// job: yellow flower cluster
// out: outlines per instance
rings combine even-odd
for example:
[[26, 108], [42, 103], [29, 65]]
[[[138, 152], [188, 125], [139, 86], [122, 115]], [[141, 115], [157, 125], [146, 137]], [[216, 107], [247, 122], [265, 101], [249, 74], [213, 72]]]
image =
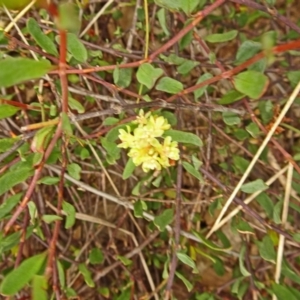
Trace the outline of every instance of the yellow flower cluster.
[[[119, 131], [119, 137], [122, 142], [117, 146], [125, 149], [129, 148], [128, 156], [132, 158], [134, 164], [137, 166], [142, 165], [143, 172], [147, 172], [150, 170], [160, 170], [170, 166], [170, 160], [179, 160], [179, 154], [178, 143], [172, 140], [171, 136], [162, 137], [165, 131], [169, 129], [170, 125], [166, 119], [161, 116], [153, 116], [150, 111], [145, 115], [143, 110], [140, 110], [139, 115], [133, 123], [139, 125], [131, 132], [131, 127], [126, 126], [127, 130], [121, 129]], [[162, 143], [158, 140], [162, 140]]]

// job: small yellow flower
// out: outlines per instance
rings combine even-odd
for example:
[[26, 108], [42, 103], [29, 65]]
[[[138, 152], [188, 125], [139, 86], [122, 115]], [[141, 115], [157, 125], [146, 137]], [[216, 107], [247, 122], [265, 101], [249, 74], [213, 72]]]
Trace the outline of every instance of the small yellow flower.
[[179, 153], [178, 144], [176, 141], [172, 141], [172, 138], [169, 136], [167, 136], [164, 140], [163, 149], [164, 155], [165, 155], [169, 158], [173, 160], [179, 160]]
[[161, 165], [156, 158], [150, 157], [152, 158], [147, 159], [142, 165], [142, 168], [145, 173], [146, 173], [150, 170], [161, 170]]
[[[118, 147], [127, 149], [129, 148], [128, 156], [132, 158], [134, 164], [137, 166], [141, 165], [144, 172], [148, 172], [150, 170], [160, 170], [170, 166], [170, 160], [179, 160], [179, 154], [178, 143], [172, 140], [170, 136], [163, 138], [162, 136], [166, 130], [170, 129], [170, 125], [165, 117], [159, 116], [152, 116], [150, 112], [145, 115], [143, 110], [140, 110], [139, 115], [133, 123], [138, 125], [132, 132], [129, 126], [126, 127], [127, 131], [123, 129], [119, 129], [119, 137], [122, 142]], [[163, 144], [159, 141], [163, 139]]]
[[150, 116], [149, 121], [148, 123], [150, 127], [156, 131], [162, 130], [163, 132], [169, 129], [170, 128], [170, 124], [168, 123], [167, 119], [166, 119], [162, 116]]
[[131, 148], [134, 143], [136, 138], [131, 134], [130, 133], [131, 130], [129, 126], [126, 126], [127, 131], [126, 131], [123, 129], [119, 129], [119, 137], [122, 142], [122, 143], [118, 145], [119, 148], [123, 148], [128, 149], [126, 148]]
[[139, 115], [135, 118], [137, 119], [133, 121], [134, 124], [138, 124], [143, 125], [147, 124], [147, 121], [149, 120], [147, 120], [151, 114], [151, 112], [147, 112], [145, 116], [143, 109], [142, 111], [142, 108], [139, 112]]

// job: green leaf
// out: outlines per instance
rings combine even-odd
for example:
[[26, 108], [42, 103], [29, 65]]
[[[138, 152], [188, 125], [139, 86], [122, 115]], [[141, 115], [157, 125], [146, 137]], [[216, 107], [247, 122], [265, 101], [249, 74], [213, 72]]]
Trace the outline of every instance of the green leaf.
[[[188, 33], [183, 36], [179, 42], [179, 50], [181, 51], [185, 48], [191, 45], [193, 38], [193, 32], [191, 29]], [[184, 25], [184, 27], [188, 26], [191, 22], [191, 18], [190, 20], [186, 21]]]
[[12, 270], [9, 274], [6, 275], [1, 284], [0, 289], [0, 294], [8, 296], [12, 296], [19, 292], [33, 277], [33, 276], [37, 274], [41, 268], [44, 262], [46, 257], [46, 253], [42, 253], [31, 257], [23, 261], [17, 268]]
[[84, 160], [91, 157], [89, 150], [85, 148], [81, 148], [80, 153], [80, 157], [83, 161]]
[[242, 281], [240, 285], [239, 286], [237, 294], [238, 299], [241, 300], [245, 299], [245, 297], [244, 297], [246, 293], [249, 289], [249, 284], [248, 282]]
[[281, 201], [279, 201], [274, 205], [273, 206], [273, 221], [277, 224], [281, 224], [281, 215], [283, 203], [282, 199]]
[[161, 111], [160, 115], [167, 119], [168, 123], [172, 126], [170, 127], [176, 126], [177, 122], [177, 119], [174, 113], [169, 111]]
[[244, 260], [246, 248], [245, 244], [243, 244], [240, 250], [239, 260], [239, 264], [240, 270], [242, 274], [242, 275], [246, 277], [251, 275], [245, 267], [244, 264]]
[[157, 17], [160, 25], [162, 29], [166, 36], [170, 36], [170, 33], [167, 26], [166, 15], [165, 9], [163, 8], [161, 8], [157, 13]]
[[265, 235], [262, 241], [262, 242], [257, 241], [257, 245], [259, 250], [260, 256], [265, 260], [274, 263], [276, 262], [276, 254], [272, 240], [270, 236], [269, 235]]
[[235, 294], [238, 294], [239, 288], [241, 284], [244, 279], [243, 275], [242, 277], [235, 278], [235, 281], [233, 285], [232, 284], [231, 292]]
[[42, 220], [46, 223], [49, 224], [59, 220], [63, 220], [61, 219], [63, 218], [57, 215], [49, 215], [45, 214], [42, 216]]
[[106, 135], [106, 139], [111, 142], [115, 142], [118, 139], [119, 135], [119, 130], [122, 129], [126, 129], [126, 125], [124, 123], [123, 125], [119, 125], [113, 128], [109, 131], [108, 132]]
[[240, 92], [248, 96], [253, 99], [258, 99], [265, 91], [267, 87], [269, 82], [268, 77], [261, 73], [256, 71], [250, 70], [248, 71], [242, 72], [235, 76], [234, 77], [234, 84], [236, 89]]
[[51, 138], [54, 131], [54, 126], [47, 126], [38, 130], [35, 134], [33, 140], [31, 144], [31, 149], [33, 152], [44, 153], [44, 152], [47, 147], [49, 143]]
[[154, 68], [151, 64], [147, 63], [143, 63], [139, 68], [136, 75], [139, 82], [144, 85], [149, 89], [151, 89], [154, 85], [157, 79], [163, 74], [163, 70], [159, 68]]
[[283, 260], [282, 265], [282, 269], [281, 271], [283, 276], [284, 276], [288, 278], [298, 284], [300, 284], [300, 277], [288, 264], [286, 260]]
[[[201, 97], [207, 89], [209, 87], [207, 86], [207, 85], [200, 88], [195, 90], [194, 93], [194, 98], [196, 102], [200, 96]], [[209, 79], [213, 77], [212, 74], [208, 73], [204, 73], [204, 74], [200, 76], [201, 77], [197, 80], [196, 84], [198, 84], [205, 81], [205, 80]]]
[[3, 202], [0, 206], [0, 220], [4, 218], [7, 214], [9, 214], [14, 207], [18, 204], [22, 196], [22, 193], [18, 193], [8, 198], [4, 201]]
[[87, 50], [84, 45], [78, 38], [74, 33], [68, 33], [67, 36], [67, 48], [71, 55], [78, 61], [82, 63], [87, 61], [88, 57], [88, 54]]
[[182, 252], [177, 252], [176, 255], [177, 257], [180, 261], [194, 269], [196, 266], [194, 261], [186, 254]]
[[199, 4], [200, 0], [181, 0], [181, 4], [180, 8], [188, 15], [190, 15], [194, 10], [197, 6]]
[[199, 62], [190, 60], [185, 60], [181, 65], [177, 67], [177, 70], [179, 74], [185, 75], [189, 74], [191, 70], [195, 67], [199, 65]]
[[258, 191], [263, 191], [269, 188], [269, 186], [265, 184], [263, 180], [261, 179], [257, 179], [257, 180], [247, 183], [243, 185], [242, 184], [241, 191], [242, 191], [249, 194], [254, 193]]
[[267, 58], [263, 58], [249, 66], [248, 69], [249, 70], [256, 71], [260, 73], [264, 73], [268, 64]]
[[127, 266], [132, 265], [133, 261], [132, 263], [132, 260], [124, 256], [117, 255], [117, 258], [121, 261], [124, 266]]
[[140, 200], [139, 200], [134, 203], [134, 216], [137, 218], [142, 218], [143, 216], [143, 211], [146, 210], [147, 210], [147, 205], [144, 201]]
[[31, 18], [29, 18], [27, 22], [27, 28], [29, 32], [37, 44], [44, 50], [48, 53], [54, 55], [54, 56], [58, 56], [58, 52], [54, 42], [41, 30], [40, 26], [35, 19]]
[[201, 240], [201, 244], [202, 243], [207, 247], [213, 250], [218, 251], [228, 251], [231, 247], [232, 246], [225, 247], [227, 248], [222, 248], [218, 246], [209, 240], [207, 239], [201, 234], [194, 230], [192, 230], [193, 234], [200, 240]]
[[82, 263], [78, 265], [78, 269], [79, 271], [83, 276], [86, 284], [90, 287], [95, 287], [95, 284], [92, 278], [91, 272], [89, 271], [84, 263]]
[[103, 125], [107, 126], [111, 126], [116, 124], [120, 121], [118, 120], [120, 119], [112, 117], [108, 117], [104, 119], [103, 124]]
[[220, 105], [224, 105], [233, 103], [237, 101], [238, 101], [244, 97], [244, 94], [239, 92], [239, 91], [233, 89], [233, 90], [228, 91], [218, 102]]
[[209, 292], [205, 292], [200, 294], [197, 293], [195, 300], [215, 300], [215, 299], [212, 294], [208, 293]]
[[110, 289], [106, 287], [100, 287], [98, 290], [99, 293], [105, 298], [109, 299], [111, 298], [110, 295]]
[[104, 261], [104, 256], [102, 251], [98, 248], [94, 248], [90, 251], [89, 255], [89, 259], [90, 263], [94, 265], [97, 264], [102, 264]]
[[113, 72], [114, 83], [118, 86], [123, 88], [127, 88], [130, 84], [132, 79], [132, 69], [130, 68], [121, 68], [116, 67]]
[[266, 213], [268, 217], [268, 218], [272, 219], [273, 215], [273, 211], [274, 205], [273, 201], [271, 199], [266, 193], [262, 192], [256, 198], [256, 200], [264, 210]]
[[232, 30], [227, 32], [219, 34], [211, 34], [206, 36], [205, 39], [207, 41], [211, 43], [217, 43], [226, 42], [232, 40], [237, 36], [238, 32], [237, 30]]
[[243, 42], [239, 48], [236, 55], [236, 59], [235, 64], [238, 65], [244, 62], [252, 57], [260, 51], [261, 51], [262, 48], [261, 43], [256, 42], [248, 40], [247, 40]]
[[[0, 119], [1, 119], [13, 116], [15, 114], [21, 109], [19, 108], [11, 105], [5, 104], [0, 104]], [[4, 152], [1, 148], [0, 152]], [[5, 140], [7, 140], [6, 138]]]
[[18, 57], [16, 58], [8, 58], [0, 60], [0, 88], [5, 87], [9, 87], [20, 83], [29, 80], [42, 77], [53, 68], [48, 60], [44, 60], [36, 61], [32, 59]]
[[14, 233], [3, 237], [3, 232], [0, 236], [0, 254], [6, 253], [5, 252], [10, 250], [14, 247], [20, 243], [21, 233], [22, 232], [16, 232]]
[[121, 149], [119, 148], [118, 147], [116, 143], [114, 142], [109, 141], [106, 137], [102, 138], [101, 139], [101, 143], [107, 152], [107, 154], [106, 158], [108, 163], [111, 164], [115, 164], [116, 160], [118, 160], [120, 157]]
[[249, 162], [244, 158], [240, 156], [233, 156], [233, 162], [234, 168], [238, 170], [239, 172], [239, 173], [243, 174], [246, 170], [249, 164]]
[[162, 59], [166, 62], [170, 64], [179, 65], [183, 64], [186, 59], [183, 58], [176, 55], [172, 53], [168, 56], [161, 55]]
[[209, 210], [208, 210], [210, 215], [213, 217], [215, 215], [215, 211], [218, 209], [221, 209], [222, 207], [221, 201], [218, 199], [214, 200], [209, 206]]
[[42, 178], [37, 182], [40, 184], [52, 185], [56, 185], [60, 180], [60, 179], [61, 178], [57, 177], [46, 176]]
[[[20, 139], [18, 138], [1, 138], [0, 141], [0, 153], [6, 152], [8, 150]], [[0, 117], [3, 112], [2, 110], [2, 106], [0, 106]], [[1, 120], [1, 116], [0, 118]]]
[[183, 161], [182, 164], [185, 170], [200, 181], [203, 182], [203, 178], [201, 174], [194, 166], [189, 163], [185, 161]]
[[260, 130], [257, 124], [253, 122], [250, 123], [250, 124], [246, 126], [246, 129], [252, 137], [257, 138], [259, 136], [260, 132]]
[[299, 300], [299, 298], [294, 295], [288, 288], [288, 287], [275, 283], [272, 286], [272, 290], [276, 296], [278, 300]]
[[37, 208], [34, 202], [33, 201], [29, 201], [27, 206], [29, 211], [30, 218], [31, 220], [35, 220], [37, 216]]
[[203, 143], [201, 139], [196, 135], [192, 133], [175, 130], [169, 129], [171, 130], [166, 130], [163, 136], [165, 137], [170, 136], [174, 142], [175, 141], [182, 143], [185, 143], [192, 144], [196, 146], [201, 147], [203, 146]]
[[172, 94], [176, 94], [183, 90], [183, 84], [180, 82], [172, 78], [168, 77], [164, 77], [160, 79], [156, 87], [156, 91], [157, 90], [165, 92]]
[[198, 170], [203, 164], [203, 162], [198, 159], [195, 155], [192, 155], [192, 161], [194, 167], [196, 167], [194, 168]]
[[294, 241], [296, 241], [298, 244], [300, 241], [300, 233], [294, 233], [296, 234], [292, 234], [294, 235], [292, 236]]
[[240, 221], [239, 222], [236, 227], [237, 231], [243, 234], [254, 234], [254, 230], [253, 229], [249, 224], [248, 222], [242, 220]]
[[259, 101], [258, 106], [259, 111], [264, 124], [266, 124], [270, 122], [273, 116], [273, 111], [274, 113], [273, 107], [273, 103], [269, 100], [265, 101]]
[[153, 222], [155, 225], [160, 231], [164, 231], [167, 225], [168, 225], [172, 222], [174, 213], [174, 210], [172, 209], [167, 209], [163, 211], [163, 213], [158, 216], [155, 217], [153, 221]]
[[43, 154], [41, 153], [34, 153], [33, 162], [33, 166], [37, 166], [42, 162], [43, 158]]
[[57, 259], [56, 261], [58, 274], [59, 280], [60, 285], [62, 289], [64, 289], [66, 284], [65, 275], [65, 271], [63, 266], [61, 262]]
[[21, 168], [8, 171], [2, 176], [0, 178], [0, 196], [6, 192], [14, 186], [25, 181], [31, 176], [33, 172], [33, 168], [25, 167]]
[[235, 128], [234, 135], [239, 141], [243, 141], [247, 139], [248, 137], [249, 139], [249, 135], [247, 131], [241, 128]]
[[69, 107], [73, 110], [75, 110], [79, 113], [84, 113], [85, 111], [85, 109], [81, 103], [77, 100], [71, 97], [69, 97], [68, 100]]
[[241, 122], [241, 120], [239, 116], [235, 113], [231, 112], [223, 112], [222, 114], [223, 120], [225, 123], [226, 124], [230, 126], [237, 125]]
[[269, 53], [276, 43], [277, 37], [277, 32], [275, 31], [267, 31], [269, 32], [264, 32], [261, 37], [262, 50], [266, 50], [266, 51], [268, 55], [272, 55]]
[[33, 276], [32, 285], [32, 300], [47, 300], [48, 298], [47, 290], [48, 288], [47, 280], [46, 276], [40, 275], [35, 275]]
[[74, 34], [78, 34], [80, 30], [81, 26], [81, 24], [79, 16], [79, 8], [77, 4], [69, 2], [65, 2], [67, 3], [61, 3], [58, 5], [59, 13], [59, 20], [57, 20], [57, 26], [61, 29], [65, 30]]
[[67, 169], [68, 172], [70, 176], [77, 180], [80, 180], [81, 166], [75, 163], [70, 163], [72, 164], [68, 164]]
[[122, 179], [125, 180], [129, 178], [133, 173], [136, 167], [134, 163], [133, 162], [132, 158], [129, 158], [127, 162], [122, 175]]
[[223, 248], [230, 249], [232, 248], [230, 241], [227, 237], [223, 232], [224, 231], [219, 230], [215, 232], [216, 235], [221, 242], [223, 246]]
[[225, 270], [224, 263], [220, 258], [213, 256], [215, 257], [213, 257], [215, 261], [213, 267], [214, 270], [218, 276], [224, 276], [224, 275], [226, 271]]
[[132, 288], [125, 288], [127, 289], [123, 290], [121, 294], [116, 298], [114, 299], [119, 300], [126, 300], [130, 299], [130, 298], [132, 294]]
[[73, 205], [65, 201], [63, 201], [63, 210], [66, 214], [66, 218], [65, 227], [67, 229], [71, 228], [75, 223], [76, 219], [76, 211]]
[[181, 0], [155, 0], [155, 3], [160, 6], [169, 10], [174, 11], [178, 11], [181, 7]]
[[193, 288], [193, 284], [188, 280], [180, 273], [177, 271], [176, 270], [175, 274], [178, 278], [182, 280], [182, 281], [185, 285], [189, 293]]
[[296, 71], [291, 71], [287, 73], [287, 76], [291, 84], [292, 88], [295, 88], [298, 83], [299, 83], [300, 79], [300, 71], [298, 70]]

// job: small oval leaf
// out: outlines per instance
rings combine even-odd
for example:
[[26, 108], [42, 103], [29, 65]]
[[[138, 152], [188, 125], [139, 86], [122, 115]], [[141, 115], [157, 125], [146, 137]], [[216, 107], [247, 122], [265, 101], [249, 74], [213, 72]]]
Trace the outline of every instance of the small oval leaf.
[[128, 179], [132, 174], [136, 167], [134, 163], [133, 162], [132, 158], [131, 158], [128, 160], [123, 172], [122, 177], [124, 180]]
[[48, 60], [44, 60], [36, 61], [32, 59], [17, 57], [19, 58], [7, 58], [0, 61], [0, 87], [9, 87], [20, 83], [24, 81], [33, 79], [38, 78], [43, 76], [53, 68]]
[[160, 215], [155, 217], [153, 221], [155, 225], [160, 231], [164, 231], [167, 225], [168, 225], [172, 222], [174, 213], [174, 210], [172, 209], [165, 209]]
[[42, 266], [46, 257], [46, 253], [42, 253], [31, 257], [23, 261], [20, 266], [10, 272], [3, 280], [1, 284], [0, 289], [1, 294], [8, 296], [13, 295], [17, 293], [38, 273]]
[[218, 34], [211, 34], [205, 37], [205, 40], [211, 43], [216, 43], [225, 42], [229, 41], [233, 39], [237, 36], [238, 32], [237, 30], [233, 30], [224, 33]]
[[177, 252], [176, 255], [177, 257], [180, 261], [194, 269], [196, 266], [194, 261], [186, 254], [182, 252]]
[[166, 130], [163, 136], [165, 137], [170, 136], [174, 142], [175, 141], [182, 143], [187, 143], [195, 145], [201, 147], [203, 146], [203, 143], [201, 139], [196, 135], [192, 133], [175, 130]]
[[180, 82], [172, 78], [168, 77], [164, 77], [160, 79], [156, 87], [156, 90], [163, 91], [172, 94], [176, 94], [183, 90], [183, 84]]
[[234, 77], [234, 84], [236, 89], [240, 92], [248, 96], [253, 99], [257, 99], [262, 95], [263, 95], [265, 91], [267, 88], [269, 81], [267, 77], [263, 74], [257, 71], [251, 70], [249, 70], [241, 73]]
[[203, 179], [200, 172], [192, 165], [189, 163], [184, 161], [182, 164], [185, 170], [200, 181], [203, 182]]
[[151, 89], [154, 85], [157, 79], [163, 74], [163, 70], [159, 68], [154, 68], [151, 64], [147, 63], [143, 64], [139, 67], [139, 68], [136, 75], [139, 82], [144, 85], [149, 89]]
[[0, 107], [0, 119], [1, 119], [13, 116], [16, 113], [21, 109], [19, 108], [11, 105], [5, 104], [1, 104]]
[[78, 39], [77, 35], [73, 33], [68, 33], [67, 36], [67, 48], [74, 58], [80, 62], [86, 62], [86, 61], [88, 57], [88, 53], [85, 47], [82, 42]]
[[265, 184], [263, 180], [261, 179], [257, 179], [257, 180], [247, 183], [243, 185], [242, 184], [241, 191], [242, 191], [246, 193], [254, 193], [258, 191], [263, 191], [269, 188], [269, 186]]
[[29, 32], [37, 44], [43, 49], [50, 54], [57, 56], [58, 52], [54, 43], [41, 29], [39, 25], [34, 18], [29, 18], [27, 22], [27, 28]]

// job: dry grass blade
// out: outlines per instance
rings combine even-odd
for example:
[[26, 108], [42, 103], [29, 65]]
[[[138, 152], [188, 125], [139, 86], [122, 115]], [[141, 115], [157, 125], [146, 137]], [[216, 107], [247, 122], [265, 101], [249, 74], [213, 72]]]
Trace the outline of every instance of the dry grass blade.
[[230, 205], [242, 186], [249, 175], [266, 146], [275, 132], [277, 128], [280, 124], [288, 111], [294, 102], [296, 98], [300, 91], [300, 81], [293, 91], [291, 95], [286, 103], [283, 108], [281, 112], [263, 141], [245, 172], [236, 186], [234, 190], [226, 202], [220, 213], [217, 218], [217, 219], [207, 235], [209, 238], [215, 231], [222, 218], [227, 211]]
[[[283, 204], [281, 223], [284, 229], [286, 226], [287, 220], [291, 193], [291, 189], [293, 173], [294, 169], [293, 170], [293, 166], [291, 163], [288, 165], [287, 178], [285, 192], [285, 194]], [[275, 273], [274, 279], [276, 283], [280, 283], [279, 282], [281, 275], [281, 271], [283, 255], [284, 251], [285, 237], [282, 235], [280, 235], [279, 240], [277, 252], [276, 268]], [[277, 300], [277, 298], [275, 294], [273, 294], [273, 300]]]

